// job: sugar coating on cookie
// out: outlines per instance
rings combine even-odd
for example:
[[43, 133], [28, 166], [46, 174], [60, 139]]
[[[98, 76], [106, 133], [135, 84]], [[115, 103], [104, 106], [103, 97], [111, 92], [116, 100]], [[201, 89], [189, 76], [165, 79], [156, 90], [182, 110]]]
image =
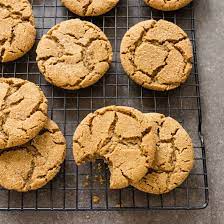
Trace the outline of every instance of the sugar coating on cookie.
[[170, 11], [177, 10], [184, 7], [189, 4], [189, 3], [193, 1], [191, 0], [144, 0], [146, 4], [156, 9], [164, 11]]
[[15, 60], [21, 57], [31, 49], [35, 41], [36, 33], [32, 11], [32, 8], [28, 0], [0, 0], [0, 62], [7, 62]]
[[11, 190], [15, 190], [21, 192], [25, 192], [37, 189], [43, 186], [51, 180], [58, 173], [63, 162], [65, 157], [66, 147], [65, 139], [63, 135], [56, 124], [49, 119], [46, 123], [45, 126], [37, 136], [29, 142], [24, 145], [13, 148], [6, 150], [0, 152], [0, 185], [5, 188]]
[[139, 111], [130, 107], [116, 106], [108, 106], [88, 115], [80, 124], [76, 130], [73, 137], [73, 152], [75, 161], [79, 165], [98, 158], [103, 158], [109, 165], [111, 174], [110, 181], [110, 188], [117, 189], [127, 187], [132, 182], [137, 182], [145, 175], [147, 171], [152, 165], [154, 158], [156, 146], [155, 145], [155, 138], [150, 121]]
[[137, 183], [131, 184], [136, 188], [140, 190], [148, 193], [157, 194], [161, 194], [166, 193], [181, 185], [188, 176], [193, 166], [194, 160], [194, 151], [191, 138], [181, 125], [177, 121], [170, 117], [165, 117], [164, 115], [156, 113], [146, 114], [146, 116], [150, 121], [156, 124], [154, 128], [157, 134], [157, 146], [153, 168], [149, 169], [147, 175], [145, 176]]
[[98, 81], [107, 71], [112, 60], [112, 48], [110, 43], [106, 36], [98, 27], [91, 23], [86, 21], [82, 21], [78, 19], [72, 19], [59, 23], [48, 31], [46, 35], [43, 36], [38, 45], [37, 50], [37, 58], [38, 66], [41, 72], [49, 82], [61, 88], [75, 90], [87, 87]]
[[120, 0], [82, 0], [84, 1], [76, 0], [61, 0], [61, 1], [64, 5], [66, 7], [71, 11], [76, 14], [80, 16], [98, 16], [106, 13], [116, 6], [119, 1]]
[[176, 88], [181, 84], [184, 83], [190, 74], [192, 69], [192, 45], [186, 33], [179, 27], [173, 23], [163, 20], [156, 21], [154, 20], [148, 20], [139, 23], [129, 29], [122, 40], [120, 51], [121, 61], [123, 67], [126, 72], [135, 82], [144, 87], [149, 89], [161, 91], [170, 90]]
[[15, 78], [0, 78], [0, 149], [3, 149], [24, 144], [37, 135], [39, 131], [43, 128], [47, 119], [47, 100], [44, 95], [40, 88], [33, 83], [26, 80], [19, 79]]

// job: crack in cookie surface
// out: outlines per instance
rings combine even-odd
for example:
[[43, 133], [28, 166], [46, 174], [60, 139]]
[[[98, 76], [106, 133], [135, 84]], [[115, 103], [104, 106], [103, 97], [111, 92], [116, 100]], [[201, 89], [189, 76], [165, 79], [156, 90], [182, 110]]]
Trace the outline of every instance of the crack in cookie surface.
[[14, 78], [1, 78], [0, 81], [0, 131], [0, 148], [3, 149], [19, 145], [24, 144], [37, 135], [37, 134], [44, 126], [47, 119], [47, 100], [44, 95], [40, 88], [33, 83], [25, 80]]
[[29, 142], [24, 145], [12, 148], [5, 150], [0, 153], [0, 168], [2, 172], [0, 174], [0, 185], [5, 188], [10, 190], [14, 190], [24, 192], [37, 189], [43, 186], [53, 178], [58, 172], [64, 160], [65, 156], [66, 145], [65, 140], [63, 135], [56, 124], [52, 121], [48, 120], [43, 130], [33, 139]]
[[142, 113], [132, 108], [119, 106], [110, 106], [98, 110], [93, 113], [88, 115], [80, 124], [74, 133], [73, 142], [73, 151], [75, 160], [78, 165], [97, 158], [103, 158], [109, 165], [111, 174], [110, 183], [110, 187], [114, 189], [122, 188], [128, 186], [131, 182], [135, 182], [141, 179], [146, 173], [148, 168], [151, 167], [154, 159], [155, 147], [155, 137], [152, 131], [152, 127]]
[[32, 13], [32, 9], [30, 4], [28, 0], [0, 0], [0, 62], [6, 62], [15, 60], [21, 57], [31, 49], [35, 41], [36, 31], [34, 25], [34, 19]]
[[131, 184], [136, 188], [145, 192], [155, 194], [161, 194], [166, 193], [172, 190], [181, 184], [187, 177], [193, 166], [194, 160], [194, 152], [192, 143], [191, 139], [187, 133], [179, 123], [173, 119], [169, 117], [165, 117], [164, 115], [155, 113], [150, 113], [145, 115], [150, 121], [155, 122], [156, 125], [154, 129], [155, 133], [157, 133], [157, 147], [153, 167], [149, 169], [147, 174], [137, 183]]
[[106, 13], [116, 6], [119, 1], [120, 0], [84, 0], [86, 1], [80, 0], [61, 0], [62, 2], [65, 6], [66, 7], [74, 13], [80, 16], [98, 16]]
[[163, 20], [156, 21], [154, 20], [147, 20], [139, 23], [129, 29], [122, 40], [120, 52], [122, 66], [129, 76], [137, 83], [149, 89], [158, 90], [163, 91], [173, 89], [184, 83], [190, 74], [192, 67], [192, 59], [193, 55], [192, 50], [192, 46], [189, 39], [184, 31], [176, 25], [170, 22]]
[[99, 80], [107, 71], [112, 61], [112, 48], [110, 42], [102, 31], [92, 23], [86, 21], [82, 21], [78, 19], [73, 19], [61, 23], [55, 26], [44, 35], [38, 45], [37, 50], [37, 58], [38, 66], [41, 72], [49, 82], [59, 87], [67, 89], [77, 89], [84, 88], [93, 84]]

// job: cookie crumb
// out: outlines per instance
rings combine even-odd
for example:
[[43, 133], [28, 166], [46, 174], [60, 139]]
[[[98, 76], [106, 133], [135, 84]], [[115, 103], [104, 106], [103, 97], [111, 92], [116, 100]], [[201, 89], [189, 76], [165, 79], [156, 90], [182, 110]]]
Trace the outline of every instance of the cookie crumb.
[[88, 187], [89, 185], [89, 175], [86, 175], [83, 181], [83, 187]]
[[102, 185], [104, 184], [104, 179], [102, 175], [95, 175], [95, 180], [99, 182], [101, 186]]
[[119, 203], [115, 205], [116, 208], [123, 207], [121, 203], [120, 205]]
[[99, 172], [102, 171], [102, 166], [99, 162], [97, 165], [97, 167]]
[[99, 204], [100, 200], [100, 198], [96, 195], [95, 194], [92, 198], [94, 204]]

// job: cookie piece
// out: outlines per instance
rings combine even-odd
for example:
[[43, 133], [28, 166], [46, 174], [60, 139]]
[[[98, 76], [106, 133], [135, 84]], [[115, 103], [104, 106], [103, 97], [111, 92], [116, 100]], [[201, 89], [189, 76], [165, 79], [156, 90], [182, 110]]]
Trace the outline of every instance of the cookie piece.
[[193, 1], [191, 0], [170, 0], [166, 1], [162, 0], [144, 0], [145, 3], [151, 7], [159, 10], [166, 11], [170, 11], [177, 10], [184, 7], [189, 4], [189, 3]]
[[111, 174], [110, 181], [110, 188], [117, 189], [127, 187], [130, 183], [139, 181], [147, 172], [147, 171], [152, 165], [154, 158], [156, 146], [155, 137], [151, 124], [147, 118], [139, 111], [133, 108], [120, 106], [108, 106], [88, 115], [80, 124], [76, 130], [73, 137], [73, 151], [75, 162], [79, 165], [98, 158], [103, 158], [109, 165]]
[[49, 82], [61, 88], [75, 90], [87, 87], [97, 82], [107, 71], [112, 60], [112, 48], [110, 42], [102, 31], [98, 27], [91, 23], [86, 21], [82, 21], [78, 19], [74, 19], [62, 22], [52, 28], [43, 36], [38, 45], [37, 50], [37, 58], [38, 66], [41, 72]]
[[154, 121], [156, 125], [155, 130], [157, 134], [157, 147], [154, 164], [152, 168], [148, 170], [148, 174], [145, 176], [137, 183], [131, 184], [136, 188], [140, 190], [148, 193], [157, 194], [161, 194], [166, 193], [181, 185], [184, 180], [188, 177], [189, 173], [193, 167], [194, 159], [194, 151], [191, 138], [181, 125], [175, 120], [170, 117], [165, 117], [164, 115], [155, 113], [150, 113], [145, 116], [152, 122]]
[[7, 62], [15, 60], [21, 57], [29, 51], [32, 47], [35, 41], [36, 33], [32, 11], [32, 8], [28, 0], [0, 0], [0, 62]]
[[49, 119], [46, 123], [44, 127], [38, 135], [33, 139], [29, 142], [24, 145], [13, 148], [8, 149], [0, 152], [0, 186], [10, 190], [15, 190], [21, 192], [25, 192], [37, 189], [43, 186], [53, 179], [60, 169], [61, 165], [64, 161], [66, 149], [66, 144], [65, 139], [63, 135], [56, 124]]
[[106, 13], [116, 6], [119, 1], [120, 0], [86, 0], [82, 1], [78, 0], [61, 0], [61, 1], [64, 5], [66, 7], [71, 11], [76, 14], [80, 16], [98, 16]]
[[40, 88], [33, 83], [26, 80], [15, 78], [0, 78], [0, 149], [3, 149], [24, 144], [36, 136], [39, 132], [44, 126], [46, 122], [47, 118], [47, 101], [43, 93]]
[[186, 33], [176, 25], [170, 22], [163, 20], [156, 21], [154, 20], [147, 20], [137, 24], [128, 30], [123, 39], [121, 45], [120, 53], [122, 66], [126, 72], [135, 82], [144, 87], [149, 89], [161, 91], [170, 90], [176, 88], [181, 84], [184, 83], [190, 74], [192, 69], [192, 45]]

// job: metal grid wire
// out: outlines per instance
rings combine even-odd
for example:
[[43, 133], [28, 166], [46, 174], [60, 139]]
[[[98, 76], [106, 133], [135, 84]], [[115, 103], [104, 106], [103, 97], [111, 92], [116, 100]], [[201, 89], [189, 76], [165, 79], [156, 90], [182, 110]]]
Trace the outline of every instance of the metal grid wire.
[[[36, 46], [25, 56], [15, 62], [6, 64], [0, 64], [0, 72], [2, 76], [23, 78], [34, 82], [40, 85], [49, 101], [49, 116], [59, 124], [67, 140], [67, 157], [58, 176], [46, 186], [38, 190], [27, 193], [19, 193], [0, 189], [0, 210], [119, 210], [142, 209], [197, 209], [206, 207], [208, 200], [208, 189], [205, 151], [201, 129], [201, 111], [195, 40], [195, 28], [193, 3], [183, 9], [176, 12], [161, 12], [144, 5], [143, 0], [120, 0], [118, 6], [106, 15], [95, 18], [86, 18], [90, 21], [99, 26], [107, 35], [113, 46], [114, 56], [112, 65], [108, 73], [94, 86], [78, 91], [68, 91], [57, 88], [47, 83], [39, 72], [35, 60], [36, 56], [35, 52]], [[108, 189], [109, 173], [105, 164], [100, 160], [95, 163], [90, 163], [79, 167], [75, 166], [72, 155], [72, 135], [79, 122], [89, 113], [101, 107], [113, 104], [132, 106], [144, 112], [159, 112], [171, 116], [179, 121], [188, 131], [193, 139], [196, 157], [194, 169], [184, 184], [168, 194], [157, 196], [143, 193], [131, 187], [121, 190], [112, 190]], [[193, 44], [194, 56], [194, 65], [192, 74], [186, 83], [176, 90], [165, 92], [157, 92], [144, 89], [134, 83], [125, 75], [120, 63], [119, 50], [121, 39], [128, 28], [140, 21], [152, 18], [157, 19], [162, 18], [176, 23], [187, 32]], [[75, 17], [75, 15], [69, 12], [61, 4], [59, 0], [31, 0], [36, 20], [36, 26], [38, 34], [36, 44], [44, 33], [56, 23]], [[97, 196], [101, 199], [96, 205], [93, 201], [93, 196]]]

